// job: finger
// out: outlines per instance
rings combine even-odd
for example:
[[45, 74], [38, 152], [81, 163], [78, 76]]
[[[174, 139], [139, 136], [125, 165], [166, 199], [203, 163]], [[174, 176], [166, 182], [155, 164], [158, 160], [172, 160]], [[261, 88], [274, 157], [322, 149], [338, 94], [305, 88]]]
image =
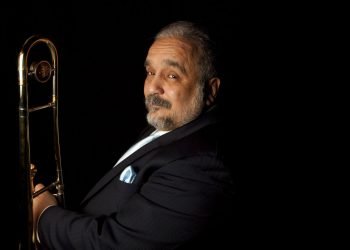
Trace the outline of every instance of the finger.
[[44, 188], [44, 185], [40, 183], [36, 185], [34, 189], [35, 193], [36, 192]]

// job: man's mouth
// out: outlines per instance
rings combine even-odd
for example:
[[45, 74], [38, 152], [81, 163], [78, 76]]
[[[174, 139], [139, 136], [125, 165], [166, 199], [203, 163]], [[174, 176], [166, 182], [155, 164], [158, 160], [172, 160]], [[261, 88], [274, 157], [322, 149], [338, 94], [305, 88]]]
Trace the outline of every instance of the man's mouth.
[[155, 112], [161, 109], [162, 108], [164, 108], [162, 106], [154, 105], [150, 105], [149, 104], [148, 109], [150, 112]]
[[161, 108], [170, 109], [171, 107], [171, 103], [168, 101], [161, 98], [157, 95], [151, 95], [147, 97], [145, 101], [146, 106], [149, 111], [156, 111], [160, 109]]

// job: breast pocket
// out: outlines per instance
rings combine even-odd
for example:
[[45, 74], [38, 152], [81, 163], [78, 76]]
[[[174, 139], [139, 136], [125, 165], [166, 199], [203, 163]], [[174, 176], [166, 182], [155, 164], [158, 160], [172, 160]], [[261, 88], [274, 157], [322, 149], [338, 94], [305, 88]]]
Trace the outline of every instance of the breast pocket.
[[125, 168], [120, 175], [119, 181], [120, 179], [122, 182], [130, 184], [133, 183], [136, 177], [137, 173], [132, 166], [129, 166]]

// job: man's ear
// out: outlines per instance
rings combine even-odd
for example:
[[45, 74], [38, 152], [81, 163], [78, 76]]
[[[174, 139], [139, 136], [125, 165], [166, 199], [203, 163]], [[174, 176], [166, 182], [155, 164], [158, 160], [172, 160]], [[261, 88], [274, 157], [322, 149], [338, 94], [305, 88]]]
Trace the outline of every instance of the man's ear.
[[209, 106], [213, 104], [216, 98], [220, 85], [221, 82], [219, 78], [215, 77], [213, 78], [211, 78], [207, 83], [205, 87], [205, 102], [207, 106]]

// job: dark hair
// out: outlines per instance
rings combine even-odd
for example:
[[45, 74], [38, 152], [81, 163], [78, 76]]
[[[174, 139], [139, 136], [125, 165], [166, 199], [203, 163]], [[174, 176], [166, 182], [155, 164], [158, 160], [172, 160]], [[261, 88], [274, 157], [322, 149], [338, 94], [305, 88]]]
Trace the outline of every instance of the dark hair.
[[204, 30], [204, 29], [195, 24], [191, 22], [185, 21], [177, 21], [168, 25], [163, 28], [156, 34], [155, 39], [162, 38], [178, 38], [183, 39], [189, 42], [194, 48], [198, 49], [199, 55], [198, 60], [198, 64], [201, 76], [201, 81], [202, 87], [210, 78], [217, 76], [217, 73], [215, 65], [215, 56], [213, 44], [208, 34]]

